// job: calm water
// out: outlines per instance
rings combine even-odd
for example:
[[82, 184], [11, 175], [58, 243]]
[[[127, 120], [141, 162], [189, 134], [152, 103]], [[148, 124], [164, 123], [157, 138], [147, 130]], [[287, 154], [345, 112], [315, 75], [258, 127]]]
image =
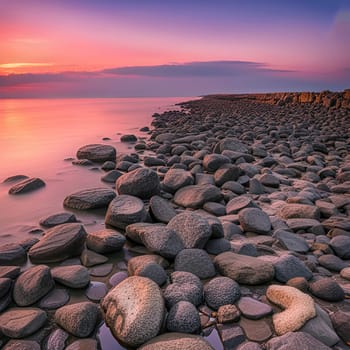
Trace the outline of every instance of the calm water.
[[[106, 143], [116, 147], [118, 153], [124, 153], [132, 150], [125, 144], [120, 143], [120, 134], [131, 133], [144, 137], [148, 134], [139, 132], [140, 127], [150, 125], [153, 113], [175, 108], [174, 103], [186, 100], [186, 98], [125, 98], [121, 99], [60, 99], [42, 100], [38, 99], [8, 100], [0, 100], [0, 244], [11, 241], [16, 241], [28, 237], [28, 232], [31, 228], [38, 227], [38, 221], [43, 217], [63, 210], [62, 202], [65, 196], [77, 190], [92, 187], [109, 186], [99, 180], [103, 172], [90, 170], [84, 167], [74, 166], [66, 158], [75, 157], [76, 151], [82, 145], [92, 143]], [[17, 174], [23, 174], [32, 177], [41, 177], [46, 183], [46, 187], [32, 193], [16, 196], [7, 195], [10, 185], [1, 183], [5, 178]], [[77, 216], [87, 225], [87, 231], [103, 224], [103, 214], [78, 212]], [[110, 141], [103, 141], [103, 137], [109, 137]]]

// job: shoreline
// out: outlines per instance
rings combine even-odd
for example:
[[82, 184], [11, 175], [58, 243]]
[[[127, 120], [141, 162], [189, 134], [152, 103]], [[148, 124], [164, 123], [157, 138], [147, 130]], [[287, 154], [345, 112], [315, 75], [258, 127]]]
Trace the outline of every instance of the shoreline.
[[[348, 337], [334, 327], [339, 321], [332, 315], [332, 327], [328, 314], [346, 311], [350, 322], [350, 304], [346, 298], [350, 297], [349, 267], [350, 251], [335, 241], [340, 237], [347, 242], [350, 238], [350, 132], [350, 121], [347, 109], [309, 103], [303, 104], [281, 103], [271, 96], [253, 101], [241, 95], [210, 95], [200, 99], [180, 103], [182, 110], [154, 114], [149, 139], [129, 143], [137, 150], [121, 156], [105, 155], [106, 145], [101, 152], [95, 150], [85, 153], [86, 159], [100, 157], [96, 166], [117, 160], [115, 167], [116, 185], [119, 195], [115, 196], [112, 182], [107, 193], [79, 194], [67, 201], [65, 211], [78, 213], [86, 197], [93, 208], [97, 201], [106, 215], [107, 228], [103, 234], [77, 234], [79, 223], [68, 224], [71, 236], [81, 243], [88, 242], [89, 250], [84, 250], [80, 262], [73, 247], [62, 250], [72, 257], [67, 263], [92, 269], [94, 265], [99, 273], [108, 273], [100, 278], [90, 277], [89, 297], [97, 306], [100, 300], [109, 325], [124, 343], [140, 345], [148, 340], [149, 314], [160, 320], [156, 330], [150, 330], [153, 339], [160, 330], [165, 315], [164, 300], [169, 313], [166, 327], [171, 331], [203, 334], [191, 338], [184, 335], [169, 339], [172, 344], [182, 344], [184, 349], [192, 344], [211, 349], [207, 339], [219, 349], [219, 334], [224, 345], [255, 342], [258, 350], [261, 344], [278, 344], [280, 324], [271, 315], [280, 312], [275, 304], [284, 305], [280, 298], [289, 297], [290, 290], [282, 287], [281, 292], [268, 287], [272, 285], [292, 286], [295, 300], [307, 294], [328, 313], [315, 317], [315, 308], [308, 298], [310, 313], [308, 319], [294, 318], [297, 324], [292, 331], [301, 329], [310, 335], [314, 347], [321, 346], [315, 339], [322, 328], [321, 345], [333, 347], [337, 343], [343, 349], [349, 348], [342, 341]], [[116, 324], [110, 306], [103, 299], [112, 286], [108, 281], [113, 276], [119, 283], [116, 288], [121, 295], [127, 290], [126, 281], [130, 281], [130, 288], [145, 290], [132, 305], [117, 295], [110, 296], [110, 303], [123, 309], [123, 331]], [[142, 323], [141, 334], [146, 336], [141, 343], [128, 333], [130, 313], [136, 313]], [[42, 344], [53, 339], [54, 328], [45, 330], [46, 321], [28, 338]], [[97, 348], [96, 333], [101, 310], [96, 307], [92, 312], [97, 316], [90, 335], [92, 348]], [[68, 318], [55, 316], [55, 321], [72, 334]], [[26, 297], [38, 289], [38, 285], [28, 285], [23, 292]], [[12, 255], [12, 262], [16, 263], [20, 249], [13, 248], [6, 256]], [[26, 243], [35, 257], [37, 242]], [[145, 349], [155, 349], [165, 340], [160, 339]], [[52, 287], [32, 304], [36, 305], [52, 291]], [[40, 274], [53, 281], [49, 271], [43, 269]], [[13, 292], [11, 285], [0, 304]], [[119, 261], [109, 258], [115, 254], [123, 255]], [[68, 242], [60, 238], [57, 249]], [[51, 265], [47, 259], [39, 258], [40, 263]], [[69, 335], [68, 342], [81, 341]], [[56, 277], [56, 289], [63, 289]], [[54, 312], [49, 310], [47, 316], [51, 320]], [[126, 278], [126, 271], [137, 278]], [[113, 248], [117, 253], [105, 252]], [[2, 309], [0, 319], [7, 312]], [[160, 294], [153, 300], [152, 293]], [[121, 207], [127, 214], [120, 214]], [[235, 264], [235, 271], [228, 265]]]

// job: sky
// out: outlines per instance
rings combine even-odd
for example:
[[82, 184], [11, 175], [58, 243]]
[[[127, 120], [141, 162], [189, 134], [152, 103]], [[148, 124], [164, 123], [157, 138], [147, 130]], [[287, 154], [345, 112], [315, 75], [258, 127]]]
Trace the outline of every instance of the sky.
[[343, 90], [350, 87], [350, 0], [221, 0], [203, 1], [179, 0], [175, 1], [143, 0], [0, 0], [0, 97], [7, 98], [174, 96], [194, 96], [212, 93]]

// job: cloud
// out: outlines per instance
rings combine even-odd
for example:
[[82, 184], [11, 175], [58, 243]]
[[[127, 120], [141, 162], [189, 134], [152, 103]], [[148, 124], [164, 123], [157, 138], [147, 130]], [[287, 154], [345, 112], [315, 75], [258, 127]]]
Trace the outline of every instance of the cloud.
[[0, 64], [0, 68], [9, 69], [19, 68], [28, 67], [44, 67], [53, 66], [53, 63], [6, 63], [4, 64]]

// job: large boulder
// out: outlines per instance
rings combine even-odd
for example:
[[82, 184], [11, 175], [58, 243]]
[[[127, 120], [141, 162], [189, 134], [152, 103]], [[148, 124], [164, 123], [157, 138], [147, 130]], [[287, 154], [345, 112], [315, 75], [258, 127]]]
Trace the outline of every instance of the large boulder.
[[191, 173], [182, 169], [169, 169], [165, 175], [162, 184], [163, 189], [167, 192], [172, 193], [174, 193], [179, 189], [185, 186], [192, 185], [193, 185], [194, 181], [194, 179]]
[[116, 183], [116, 187], [119, 194], [130, 195], [138, 197], [142, 199], [147, 199], [155, 195], [159, 194], [160, 190], [160, 181], [158, 176], [156, 172], [151, 169], [147, 168], [139, 168], [123, 175], [117, 179]]
[[45, 182], [42, 179], [38, 178], [31, 178], [24, 180], [16, 184], [9, 189], [9, 194], [13, 195], [27, 193], [38, 189], [45, 186]]
[[144, 277], [134, 276], [126, 279], [121, 282], [111, 290], [101, 302], [101, 306], [105, 314], [105, 321], [115, 337], [127, 345], [132, 347], [136, 347], [155, 337], [159, 332], [163, 323], [165, 311], [164, 301], [160, 290], [157, 284], [151, 280]]
[[80, 255], [83, 249], [87, 233], [82, 225], [77, 223], [69, 223], [67, 224], [59, 225], [49, 229], [46, 233], [40, 240], [40, 241], [32, 246], [28, 253], [32, 261], [36, 263], [48, 263], [61, 261], [74, 256]]
[[220, 254], [214, 259], [214, 263], [217, 269], [222, 275], [233, 279], [239, 283], [251, 285], [255, 285], [264, 283], [272, 280], [275, 272], [272, 263], [258, 258], [237, 254], [230, 252], [225, 252]]
[[77, 158], [80, 159], [87, 159], [91, 161], [102, 163], [106, 161], [115, 161], [116, 159], [116, 150], [113, 146], [100, 144], [91, 144], [82, 147], [78, 149], [77, 154]]

